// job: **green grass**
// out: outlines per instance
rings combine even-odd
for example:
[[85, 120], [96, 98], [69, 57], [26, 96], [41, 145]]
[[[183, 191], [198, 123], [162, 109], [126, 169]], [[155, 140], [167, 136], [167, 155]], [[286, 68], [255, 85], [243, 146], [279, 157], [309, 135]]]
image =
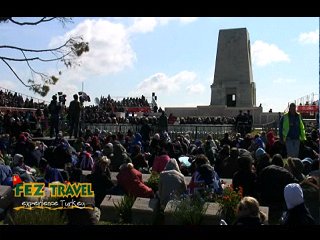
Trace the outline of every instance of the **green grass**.
[[14, 210], [13, 210], [9, 213], [8, 214], [8, 218], [10, 222], [10, 224], [15, 225], [64, 225], [67, 223], [67, 219], [65, 213], [58, 210], [41, 209], [37, 209], [29, 210], [23, 209], [18, 211]]

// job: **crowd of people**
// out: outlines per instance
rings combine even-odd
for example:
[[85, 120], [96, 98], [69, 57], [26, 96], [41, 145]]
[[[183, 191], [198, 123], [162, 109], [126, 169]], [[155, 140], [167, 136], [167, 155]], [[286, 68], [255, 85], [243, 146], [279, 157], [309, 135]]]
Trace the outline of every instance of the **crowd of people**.
[[110, 97], [110, 95], [109, 95], [106, 97], [100, 96], [99, 106], [103, 111], [112, 112], [125, 112], [125, 108], [130, 107], [150, 107], [150, 106], [147, 100], [144, 95], [138, 98], [139, 97], [134, 98], [130, 97], [124, 98], [120, 101], [116, 101], [116, 100]]
[[[85, 180], [91, 183], [95, 193], [94, 204], [98, 209], [107, 194], [120, 195], [128, 194], [134, 197], [159, 198], [162, 211], [173, 197], [183, 195], [208, 194], [223, 195], [224, 187], [221, 178], [230, 178], [235, 190], [242, 189], [243, 198], [238, 206], [238, 215], [236, 221], [228, 224], [245, 225], [259, 225], [266, 224], [266, 218], [259, 210], [260, 205], [269, 206], [269, 224], [302, 225], [319, 223], [319, 133], [317, 129], [305, 128], [303, 121], [294, 104], [290, 105], [289, 111], [280, 118], [279, 135], [272, 129], [251, 135], [250, 113], [244, 114], [240, 113], [236, 118], [196, 118], [190, 117], [175, 119], [179, 124], [220, 123], [234, 123], [238, 131], [234, 133], [226, 132], [221, 140], [210, 134], [204, 139], [191, 139], [187, 133], [182, 133], [174, 138], [168, 133], [168, 118], [164, 112], [158, 117], [117, 117], [107, 112], [102, 109], [108, 106], [113, 107], [111, 98], [103, 98], [100, 103], [104, 102], [103, 107], [89, 107], [84, 109], [84, 119], [92, 122], [99, 121], [103, 123], [125, 123], [142, 125], [135, 133], [131, 130], [124, 132], [110, 132], [98, 130], [79, 129], [76, 123], [80, 118], [81, 107], [76, 95], [66, 112], [70, 121], [73, 125], [68, 134], [75, 137], [75, 141], [69, 142], [59, 128], [59, 115], [61, 106], [54, 96], [46, 112], [36, 111], [12, 112], [8, 111], [0, 115], [0, 123], [3, 133], [0, 137], [0, 185], [12, 185], [13, 176], [19, 176], [22, 181], [27, 182], [39, 181], [47, 184], [51, 182], [81, 182], [82, 170], [92, 171]], [[33, 140], [37, 133], [30, 130], [39, 128], [40, 120], [43, 116], [52, 122], [50, 134], [55, 139], [47, 146], [42, 142]], [[155, 191], [142, 180], [142, 173], [159, 174], [159, 191]], [[146, 99], [128, 99], [120, 104], [136, 104]], [[117, 172], [117, 185], [111, 179], [111, 172]], [[190, 184], [186, 183], [185, 176], [191, 176]], [[250, 128], [240, 127], [244, 121]]]
[[45, 105], [45, 102], [43, 101], [39, 102], [38, 100], [36, 101], [35, 102], [33, 98], [29, 98], [27, 97], [24, 99], [22, 95], [17, 93], [18, 92], [13, 92], [5, 90], [0, 89], [0, 106], [7, 107], [27, 108], [35, 108], [42, 107], [42, 109]]
[[[93, 172], [86, 178], [92, 184], [95, 195], [95, 206], [99, 208], [104, 197], [108, 194], [118, 195], [129, 194], [135, 197], [159, 198], [162, 209], [174, 195], [203, 193], [209, 189], [215, 194], [223, 194], [223, 186], [220, 178], [231, 178], [234, 189], [242, 188], [244, 197], [239, 206], [239, 216], [234, 224], [245, 225], [256, 225], [265, 224], [263, 214], [256, 210], [258, 205], [269, 206], [269, 223], [294, 225], [305, 224], [314, 224], [319, 221], [319, 132], [315, 129], [306, 133], [306, 140], [301, 142], [297, 157], [287, 150], [285, 142], [271, 130], [252, 136], [249, 132], [243, 139], [240, 133], [233, 135], [226, 132], [222, 139], [215, 139], [213, 135], [208, 135], [206, 139], [192, 139], [186, 134], [182, 134], [173, 140], [165, 130], [151, 134], [148, 128], [143, 128], [138, 132], [125, 132], [111, 133], [97, 129], [93, 131], [87, 129], [85, 133], [75, 141], [69, 143], [60, 132], [50, 146], [45, 146], [43, 142], [32, 141], [32, 136], [27, 132], [23, 132], [16, 138], [7, 134], [1, 136], [0, 141], [1, 158], [2, 162], [0, 166], [1, 184], [10, 185], [10, 177], [17, 173], [24, 182], [43, 181], [47, 184], [53, 181], [59, 181], [80, 182], [82, 170], [88, 170]], [[160, 173], [159, 190], [156, 192], [142, 181], [141, 173]], [[34, 169], [40, 169], [42, 174], [42, 180], [36, 179]], [[117, 185], [111, 179], [110, 172], [117, 172]], [[185, 176], [191, 176], [190, 184], [186, 184]], [[187, 156], [188, 162], [182, 161]]]
[[[234, 125], [236, 120], [235, 119], [234, 117], [217, 116], [213, 117], [190, 117], [186, 116], [188, 117], [183, 117], [175, 118], [175, 122], [174, 120], [173, 124], [210, 124], [215, 125], [228, 124], [232, 124]], [[168, 120], [169, 122], [170, 120], [170, 115]]]

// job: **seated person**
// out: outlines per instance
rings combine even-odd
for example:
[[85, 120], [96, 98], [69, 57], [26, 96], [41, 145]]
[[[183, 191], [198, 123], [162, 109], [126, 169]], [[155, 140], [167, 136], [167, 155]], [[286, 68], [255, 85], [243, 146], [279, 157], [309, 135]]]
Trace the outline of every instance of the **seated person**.
[[45, 182], [46, 187], [48, 184], [49, 183], [58, 181], [62, 183], [64, 182], [64, 180], [60, 172], [57, 168], [51, 168], [46, 159], [42, 158], [40, 161], [39, 166], [40, 173], [44, 176], [43, 179], [38, 179], [38, 182]]
[[23, 155], [19, 154], [15, 154], [13, 159], [12, 166], [12, 170], [13, 174], [18, 174], [23, 182], [35, 182], [35, 179], [33, 175], [35, 172], [36, 174], [36, 170], [26, 165], [25, 164]]
[[125, 163], [120, 166], [120, 170], [117, 176], [118, 184], [125, 192], [127, 194], [134, 197], [150, 198], [154, 198], [154, 193], [152, 189], [145, 185], [142, 179], [142, 173], [135, 169], [132, 163]]
[[111, 193], [111, 189], [112, 189], [114, 185], [111, 179], [111, 176], [109, 168], [110, 161], [106, 156], [102, 156], [97, 162], [91, 174], [88, 175], [87, 178], [92, 184], [92, 188], [95, 194], [95, 205], [99, 208], [105, 196], [109, 193]]
[[201, 154], [196, 157], [195, 162], [196, 171], [193, 174], [190, 182], [188, 186], [190, 193], [192, 194], [198, 191], [199, 192], [201, 193], [207, 189], [217, 194], [222, 194], [223, 189], [218, 175], [214, 169], [209, 163], [209, 162], [208, 158], [203, 154]]
[[240, 202], [238, 205], [237, 210], [237, 219], [234, 224], [235, 225], [248, 226], [257, 226], [262, 225], [266, 223], [266, 216], [259, 208], [259, 203], [255, 198], [251, 197], [244, 197]]

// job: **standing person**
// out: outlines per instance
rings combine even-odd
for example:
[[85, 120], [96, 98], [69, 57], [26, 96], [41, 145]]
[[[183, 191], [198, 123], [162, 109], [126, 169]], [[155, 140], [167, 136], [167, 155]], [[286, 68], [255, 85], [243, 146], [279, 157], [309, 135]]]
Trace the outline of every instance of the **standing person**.
[[79, 123], [81, 108], [80, 103], [78, 100], [78, 95], [76, 94], [73, 95], [74, 100], [70, 102], [68, 113], [68, 115], [70, 122], [70, 131], [69, 133], [71, 138], [73, 134], [76, 139], [78, 136], [78, 131]]
[[57, 136], [59, 132], [59, 117], [61, 109], [61, 105], [59, 104], [57, 100], [57, 96], [55, 95], [52, 96], [52, 100], [50, 103], [48, 108], [50, 115], [50, 138], [52, 138], [55, 130], [55, 135], [57, 138]]
[[297, 112], [296, 111], [296, 107], [295, 103], [291, 103], [289, 107], [289, 112], [284, 114], [280, 121], [279, 131], [280, 141], [285, 143], [287, 151], [287, 156], [290, 157], [299, 157], [300, 140], [301, 141], [305, 141], [306, 139], [304, 125], [302, 121], [301, 115]]
[[248, 120], [246, 128], [246, 133], [251, 133], [252, 129], [253, 121], [253, 117], [250, 112], [250, 110], [247, 110], [247, 120]]
[[160, 117], [159, 118], [159, 132], [162, 133], [167, 132], [168, 130], [168, 119], [164, 111], [162, 111], [162, 113]]

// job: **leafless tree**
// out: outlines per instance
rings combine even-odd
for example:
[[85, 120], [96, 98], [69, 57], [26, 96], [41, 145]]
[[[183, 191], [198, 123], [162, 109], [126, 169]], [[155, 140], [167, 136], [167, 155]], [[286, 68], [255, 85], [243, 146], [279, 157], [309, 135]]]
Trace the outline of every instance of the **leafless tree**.
[[[88, 42], [84, 42], [82, 37], [71, 37], [61, 45], [54, 48], [42, 49], [31, 49], [8, 45], [0, 45], [0, 59], [11, 71], [18, 80], [26, 87], [42, 96], [46, 96], [50, 89], [50, 85], [54, 85], [59, 80], [58, 75], [62, 75], [60, 70], [57, 75], [50, 75], [38, 70], [34, 67], [34, 63], [39, 62], [43, 63], [54, 62], [61, 62], [68, 68], [77, 65], [79, 65], [76, 60], [84, 53], [89, 51], [89, 46]], [[12, 17], [0, 17], [0, 23], [12, 23], [21, 26], [32, 26], [55, 20], [59, 21], [63, 26], [67, 23], [72, 22], [72, 18], [58, 17], [41, 17], [38, 19], [32, 18], [33, 21], [20, 21]], [[24, 62], [31, 73], [31, 78], [27, 80], [23, 80], [17, 73], [12, 65], [15, 62]], [[12, 57], [17, 55], [17, 53], [21, 53], [21, 57]]]

